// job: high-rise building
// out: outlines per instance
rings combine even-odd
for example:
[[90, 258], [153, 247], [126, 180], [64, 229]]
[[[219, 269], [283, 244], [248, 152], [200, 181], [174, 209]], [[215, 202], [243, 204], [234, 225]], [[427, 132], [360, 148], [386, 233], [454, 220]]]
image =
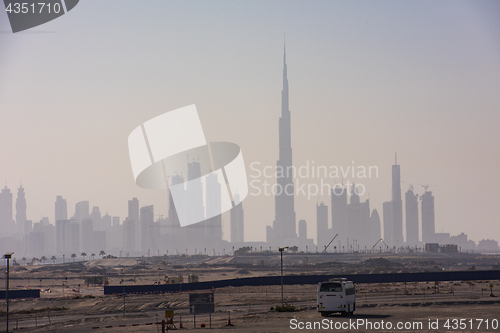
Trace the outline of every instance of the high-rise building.
[[101, 252], [102, 251], [106, 252], [106, 232], [104, 231], [94, 231], [93, 234], [94, 239], [93, 240], [95, 252], [96, 254]]
[[81, 236], [82, 240], [81, 247], [82, 251], [89, 254], [96, 251], [96, 249], [94, 246], [94, 223], [92, 219], [90, 218], [86, 218], [80, 222], [81, 226]]
[[422, 242], [427, 243], [435, 242], [435, 221], [434, 202], [434, 198], [431, 191], [426, 191], [421, 197], [422, 224]]
[[193, 247], [199, 251], [205, 242], [204, 235], [205, 237], [205, 228], [206, 222], [204, 221], [203, 186], [201, 179], [201, 166], [199, 162], [195, 161], [188, 163], [188, 171], [187, 175], [188, 179], [185, 192], [186, 195], [184, 208], [189, 221], [203, 221], [201, 222], [195, 223], [183, 228], [185, 236], [185, 240], [191, 243], [186, 245]]
[[[135, 229], [135, 230], [133, 234], [135, 238], [133, 242], [135, 248], [134, 250], [130, 249], [127, 250], [130, 251], [135, 251], [140, 249], [141, 233], [140, 235], [141, 230], [139, 218], [139, 202], [137, 198], [133, 198], [133, 199], [128, 201], [128, 213], [129, 227], [131, 222]], [[132, 244], [133, 243], [129, 240], [128, 244]]]
[[[179, 227], [180, 229], [180, 221], [178, 215], [176, 206], [174, 203], [172, 195], [170, 195], [169, 202], [169, 218], [170, 224], [174, 227]], [[182, 176], [178, 175], [173, 175], [171, 179], [171, 186], [172, 186], [184, 183], [184, 180]], [[179, 198], [178, 202], [178, 206], [182, 206], [184, 202], [183, 198]], [[183, 207], [179, 207], [178, 210], [184, 209]]]
[[230, 210], [230, 222], [231, 242], [244, 242], [244, 211], [238, 194], [234, 194], [234, 200], [240, 203], [234, 207]]
[[361, 203], [355, 184], [353, 184], [350, 199], [350, 203], [346, 209], [346, 232], [344, 236], [349, 251], [360, 251], [367, 248], [369, 245], [369, 234], [370, 214], [369, 199]]
[[402, 201], [401, 194], [400, 165], [397, 164], [397, 154], [396, 156], [395, 163], [392, 167], [392, 217], [393, 231], [392, 238], [393, 246], [399, 247], [403, 245], [404, 241], [403, 236], [403, 224]]
[[419, 242], [419, 230], [418, 226], [419, 222], [418, 215], [418, 194], [413, 193], [413, 186], [410, 186], [409, 190], [405, 194], [405, 204], [406, 226], [406, 244], [411, 247], [416, 246]]
[[336, 186], [331, 189], [331, 204], [332, 230], [333, 234], [332, 237], [336, 234], [338, 234], [339, 239], [346, 239], [347, 223], [347, 189], [343, 186]]
[[67, 203], [65, 199], [64, 200], [62, 196], [58, 196], [56, 197], [55, 208], [55, 221], [62, 220], [67, 220]]
[[299, 237], [301, 240], [303, 242], [307, 240], [307, 224], [306, 220], [299, 220]]
[[91, 217], [92, 220], [94, 224], [94, 230], [102, 230], [102, 219], [100, 210], [98, 206], [94, 206], [92, 210]]
[[136, 242], [135, 244], [136, 236], [135, 238], [136, 233], [135, 231], [136, 229], [134, 220], [127, 217], [123, 223], [123, 236], [124, 238], [123, 243], [124, 249], [127, 253], [131, 253], [136, 251]]
[[155, 245], [153, 240], [154, 214], [154, 205], [151, 205], [140, 208], [141, 234], [141, 247], [142, 245], [141, 252], [145, 253], [153, 251], [154, 253]]
[[87, 218], [90, 218], [89, 209], [89, 201], [83, 201], [76, 203], [74, 217], [73, 215], [72, 220], [74, 220], [79, 223], [80, 222]]
[[372, 212], [370, 219], [369, 230], [369, 237], [368, 250], [370, 250], [381, 237], [381, 227], [380, 218], [377, 210], [375, 208]]
[[[26, 215], [27, 207], [24, 189], [21, 185], [18, 189], [16, 203], [16, 224], [19, 226], [24, 225], [24, 224], [27, 219], [27, 213]], [[27, 235], [31, 231], [29, 230], [24, 230], [24, 234]]]
[[293, 165], [292, 158], [291, 133], [291, 115], [289, 107], [289, 91], [287, 75], [286, 52], [284, 54], [282, 105], [281, 116], [279, 120], [279, 158], [277, 162], [277, 170], [282, 170], [277, 178], [278, 190], [275, 197], [275, 219], [273, 223], [274, 243], [281, 243], [285, 240], [293, 240], [297, 238], [296, 229], [296, 216], [294, 206], [294, 191], [293, 173], [291, 170]]
[[80, 252], [80, 243], [79, 224], [71, 220], [60, 220], [56, 222], [56, 238], [57, 250], [58, 254], [63, 254], [69, 257], [72, 253], [79, 254]]
[[383, 205], [383, 216], [384, 232], [384, 236], [383, 238], [385, 242], [388, 246], [392, 247], [393, 241], [393, 221], [392, 206], [392, 202], [388, 201], [390, 202], [384, 202]]
[[322, 202], [316, 205], [317, 211], [317, 245], [321, 253], [330, 240], [328, 229], [328, 206]]
[[211, 245], [222, 239], [222, 235], [221, 194], [221, 184], [216, 173], [212, 173], [206, 176], [206, 194], [205, 198], [206, 206], [206, 217], [211, 217], [203, 222], [205, 229], [205, 237], [206, 245]]
[[5, 188], [1, 190], [0, 197], [0, 229], [2, 230], [6, 230], [8, 226], [11, 222], [13, 219], [13, 207], [12, 194], [6, 185]]

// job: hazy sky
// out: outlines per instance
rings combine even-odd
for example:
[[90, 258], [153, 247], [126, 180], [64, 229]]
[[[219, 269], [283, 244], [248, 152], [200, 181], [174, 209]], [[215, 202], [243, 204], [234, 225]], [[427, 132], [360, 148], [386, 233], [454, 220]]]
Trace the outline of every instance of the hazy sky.
[[[75, 202], [84, 200], [121, 220], [127, 215], [127, 200], [137, 196], [141, 206], [155, 204], [155, 215], [168, 215], [166, 192], [138, 188], [134, 183], [127, 148], [127, 136], [138, 125], [162, 113], [196, 103], [208, 141], [230, 141], [240, 145], [250, 175], [255, 174], [249, 167], [252, 162], [274, 166], [278, 157], [278, 120], [281, 110], [283, 36], [286, 32], [294, 165], [298, 167], [309, 161], [318, 165], [346, 167], [352, 165], [379, 166], [379, 177], [361, 181], [370, 193], [363, 196], [382, 214], [382, 202], [391, 200], [391, 165], [397, 150], [401, 173], [403, 194], [412, 182], [418, 194], [424, 193], [420, 184], [435, 184], [436, 232], [466, 233], [476, 242], [484, 238], [500, 239], [500, 220], [497, 207], [500, 197], [500, 1], [166, 1], [82, 0], [71, 12], [51, 22], [22, 33], [12, 34], [5, 11], [0, 11], [0, 178], [15, 194], [21, 178], [26, 191], [29, 219], [36, 221], [47, 215], [53, 224], [55, 195], [62, 195], [68, 202], [68, 214], [73, 215]], [[244, 202], [246, 240], [265, 240], [265, 227], [274, 220], [274, 196], [249, 196]], [[330, 200], [326, 195], [318, 198], [296, 197], [296, 219], [307, 219], [309, 236], [316, 238], [316, 202]], [[229, 237], [229, 213], [223, 216], [225, 239]], [[306, 183], [319, 183], [319, 179], [308, 179]]]

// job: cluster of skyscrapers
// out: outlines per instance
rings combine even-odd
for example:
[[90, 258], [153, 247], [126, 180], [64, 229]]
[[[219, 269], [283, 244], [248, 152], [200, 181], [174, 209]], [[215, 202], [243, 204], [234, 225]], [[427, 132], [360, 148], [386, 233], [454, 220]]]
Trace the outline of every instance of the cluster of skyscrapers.
[[[61, 196], [55, 197], [55, 224], [51, 224], [46, 216], [36, 223], [27, 219], [27, 205], [23, 186], [19, 186], [15, 203], [16, 213], [13, 220], [13, 195], [7, 186], [0, 192], [0, 249], [14, 251], [23, 256], [39, 256], [56, 255], [69, 257], [75, 255], [84, 257], [112, 252], [116, 255], [129, 256], [168, 254], [220, 254], [233, 252], [240, 247], [252, 245], [255, 250], [271, 249], [280, 246], [296, 246], [302, 251], [323, 251], [330, 242], [329, 252], [352, 252], [357, 251], [411, 249], [423, 248], [423, 243], [455, 244], [464, 250], [476, 248], [476, 244], [463, 233], [457, 236], [435, 232], [434, 197], [425, 185], [425, 192], [419, 197], [412, 185], [405, 194], [405, 214], [403, 215], [403, 204], [401, 186], [401, 171], [397, 158], [392, 168], [392, 200], [383, 203], [382, 221], [376, 209], [371, 210], [369, 200], [361, 201], [355, 185], [338, 184], [331, 189], [330, 214], [328, 206], [322, 202], [316, 204], [317, 220], [317, 233], [316, 244], [307, 235], [307, 222], [303, 220], [298, 221], [298, 235], [294, 199], [294, 185], [293, 174], [286, 172], [277, 179], [278, 188], [284, 189], [275, 195], [275, 216], [272, 226], [266, 226], [266, 242], [244, 242], [244, 210], [241, 202], [230, 210], [230, 242], [223, 240], [220, 195], [221, 185], [215, 173], [202, 184], [200, 163], [193, 160], [187, 163], [187, 180], [181, 175], [173, 175], [170, 180], [171, 185], [186, 183], [184, 200], [174, 203], [171, 196], [168, 216], [155, 218], [153, 205], [140, 206], [137, 197], [128, 201], [128, 215], [122, 222], [119, 216], [102, 215], [99, 207], [95, 206], [91, 209], [88, 201], [77, 202], [73, 216], [69, 218], [66, 200]], [[285, 52], [284, 57], [281, 117], [279, 119], [279, 158], [276, 166], [282, 170], [288, 170], [293, 166], [291, 136], [291, 113], [289, 107], [289, 92]], [[181, 228], [178, 214], [191, 214], [188, 220], [203, 220], [205, 216], [213, 216], [201, 222]], [[478, 245], [479, 249], [498, 250], [498, 243], [493, 240], [483, 240]], [[233, 200], [240, 202], [236, 192]], [[419, 219], [419, 199], [421, 215]], [[403, 229], [403, 217], [406, 225]]]

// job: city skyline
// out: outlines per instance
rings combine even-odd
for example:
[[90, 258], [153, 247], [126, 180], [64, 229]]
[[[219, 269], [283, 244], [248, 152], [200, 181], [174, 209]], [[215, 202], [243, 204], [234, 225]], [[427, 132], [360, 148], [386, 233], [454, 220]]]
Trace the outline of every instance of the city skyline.
[[[161, 192], [138, 189], [132, 180], [125, 138], [136, 125], [168, 110], [196, 103], [208, 140], [238, 142], [245, 154], [246, 168], [253, 162], [275, 166], [278, 154], [278, 122], [281, 106], [282, 72], [283, 31], [287, 34], [287, 62], [289, 67], [292, 143], [295, 167], [314, 160], [317, 165], [377, 165], [380, 177], [364, 180], [368, 192], [360, 197], [382, 216], [383, 202], [391, 200], [391, 165], [394, 152], [398, 152], [403, 194], [413, 183], [416, 195], [423, 195], [424, 189], [419, 185], [434, 184], [436, 232], [466, 233], [474, 240], [491, 237], [500, 239], [500, 224], [493, 209], [500, 180], [497, 170], [500, 137], [497, 131], [500, 81], [498, 4], [494, 2], [427, 3], [423, 5], [395, 3], [366, 4], [366, 9], [354, 4], [318, 1], [307, 7], [299, 2], [273, 3], [202, 5], [204, 10], [193, 11], [189, 3], [175, 2], [169, 5], [153, 1], [148, 9], [122, 4], [123, 15], [96, 16], [89, 4], [80, 3], [78, 11], [23, 34], [0, 34], [0, 44], [5, 51], [0, 56], [0, 108], [5, 116], [1, 132], [0, 173], [15, 196], [21, 179], [26, 190], [27, 218], [35, 222], [48, 215], [52, 224], [53, 203], [57, 195], [62, 195], [70, 208], [83, 199], [122, 220], [127, 216], [127, 201], [134, 197], [154, 207], [157, 215], [168, 215], [168, 197]], [[263, 230], [274, 220], [274, 196], [249, 196], [245, 202], [245, 240], [264, 240]], [[316, 235], [316, 199], [295, 196], [296, 221], [306, 220], [308, 235]], [[225, 239], [229, 239], [229, 214], [222, 216]], [[125, 19], [132, 16], [144, 27], [129, 26]], [[116, 1], [103, 4], [104, 12], [111, 13]], [[0, 30], [8, 31], [6, 15], [0, 22]], [[132, 48], [126, 34], [139, 42]], [[160, 13], [177, 13], [166, 20]], [[323, 196], [318, 199], [328, 204], [330, 198]], [[164, 36], [164, 31], [184, 31]], [[88, 27], [88, 17], [94, 17], [93, 25]]]

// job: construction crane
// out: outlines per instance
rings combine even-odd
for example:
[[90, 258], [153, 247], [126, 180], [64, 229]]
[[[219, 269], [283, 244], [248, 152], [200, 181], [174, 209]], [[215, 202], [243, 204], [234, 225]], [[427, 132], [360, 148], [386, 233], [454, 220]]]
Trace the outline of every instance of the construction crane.
[[327, 250], [329, 246], [334, 240], [338, 235], [337, 233], [328, 244], [322, 252], [323, 253], [325, 253]]
[[424, 184], [426, 185], [421, 185], [425, 190], [427, 193], [427, 189], [432, 186], [432, 187], [437, 186], [439, 185], [434, 185]]
[[383, 239], [384, 238], [380, 238], [375, 244], [372, 248], [371, 251], [373, 252], [374, 249], [381, 240], [385, 245], [387, 249], [388, 246]]

